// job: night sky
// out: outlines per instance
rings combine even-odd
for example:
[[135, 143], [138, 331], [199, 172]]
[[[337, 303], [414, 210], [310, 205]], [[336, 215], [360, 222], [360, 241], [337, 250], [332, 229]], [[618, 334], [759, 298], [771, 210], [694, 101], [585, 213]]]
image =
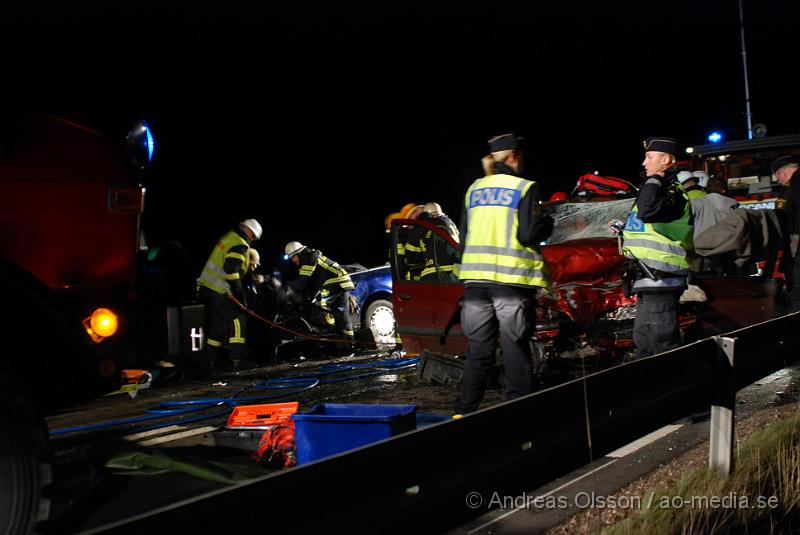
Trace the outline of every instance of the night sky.
[[[257, 245], [268, 265], [293, 238], [311, 244], [341, 263], [381, 264], [386, 260], [382, 219], [408, 202], [437, 201], [456, 219], [466, 187], [481, 175], [480, 160], [490, 136], [511, 131], [529, 138], [528, 177], [538, 180], [546, 197], [557, 190], [571, 190], [578, 175], [594, 171], [635, 181], [640, 168], [642, 138], [653, 135], [676, 136], [683, 145], [702, 144], [711, 130], [722, 130], [728, 139], [746, 138], [737, 2], [730, 0], [456, 2], [296, 1], [288, 2], [113, 2], [77, 5], [71, 2], [0, 4], [2, 98], [6, 106], [44, 110], [73, 119], [120, 140], [136, 121], [145, 117], [156, 135], [156, 160], [145, 179], [148, 195], [144, 226], [152, 245], [176, 239], [186, 246], [198, 270], [216, 239], [240, 219], [254, 216], [264, 225], [264, 239]], [[747, 0], [744, 6], [753, 123], [766, 123], [769, 136], [800, 131], [800, 90], [792, 80], [800, 55], [800, 1]]]

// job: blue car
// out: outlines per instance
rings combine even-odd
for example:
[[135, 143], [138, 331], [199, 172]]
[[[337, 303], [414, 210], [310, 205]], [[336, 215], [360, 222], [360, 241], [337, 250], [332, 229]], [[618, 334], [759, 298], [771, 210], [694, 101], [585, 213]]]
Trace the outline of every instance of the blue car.
[[369, 328], [376, 343], [380, 346], [394, 346], [396, 342], [395, 337], [396, 328], [392, 300], [392, 280], [389, 264], [368, 269], [359, 264], [342, 266], [347, 269], [355, 286], [351, 293], [359, 306], [359, 315], [353, 318], [356, 329], [363, 328]]

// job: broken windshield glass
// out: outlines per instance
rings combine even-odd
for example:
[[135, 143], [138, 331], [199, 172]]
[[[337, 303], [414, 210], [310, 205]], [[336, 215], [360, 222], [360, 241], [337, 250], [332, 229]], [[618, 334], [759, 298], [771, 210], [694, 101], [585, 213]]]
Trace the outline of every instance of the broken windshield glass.
[[552, 216], [554, 220], [554, 229], [551, 237], [547, 240], [547, 244], [554, 244], [572, 240], [590, 238], [611, 238], [615, 236], [608, 230], [608, 220], [613, 219], [626, 220], [629, 214], [634, 201], [633, 197], [617, 200], [558, 204], [545, 208], [545, 212]]

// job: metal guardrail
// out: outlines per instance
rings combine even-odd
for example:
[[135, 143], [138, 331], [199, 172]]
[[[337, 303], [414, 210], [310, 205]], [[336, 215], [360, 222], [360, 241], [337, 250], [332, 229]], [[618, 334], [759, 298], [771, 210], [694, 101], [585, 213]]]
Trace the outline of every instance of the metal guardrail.
[[713, 337], [719, 348], [711, 380], [713, 390], [710, 427], [709, 466], [724, 473], [731, 473], [734, 463], [734, 413], [736, 392], [742, 388], [800, 358], [800, 312], [734, 331], [723, 336]]
[[791, 363], [800, 356], [800, 312], [688, 345], [675, 350], [625, 364], [477, 412], [459, 420], [442, 423], [313, 463], [213, 492], [87, 532], [137, 533], [172, 530], [210, 532], [244, 528], [268, 532], [316, 533], [391, 532], [441, 532], [486, 511], [471, 509], [464, 504], [467, 493], [512, 495], [536, 487], [682, 417], [712, 407], [712, 464], [726, 470], [732, 466], [733, 398], [737, 390]]

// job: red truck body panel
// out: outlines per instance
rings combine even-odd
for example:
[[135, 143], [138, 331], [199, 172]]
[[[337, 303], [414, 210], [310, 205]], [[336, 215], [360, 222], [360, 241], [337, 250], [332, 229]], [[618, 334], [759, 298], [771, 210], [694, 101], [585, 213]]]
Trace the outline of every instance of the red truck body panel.
[[0, 163], [0, 197], [3, 207], [0, 211], [0, 256], [21, 266], [52, 288], [57, 289], [79, 286], [106, 287], [131, 286], [135, 279], [139, 213], [113, 213], [110, 208], [109, 194], [111, 185], [131, 185], [132, 181], [128, 171], [123, 150], [111, 140], [89, 129], [50, 115], [31, 113], [19, 115], [12, 146], [11, 157]]

